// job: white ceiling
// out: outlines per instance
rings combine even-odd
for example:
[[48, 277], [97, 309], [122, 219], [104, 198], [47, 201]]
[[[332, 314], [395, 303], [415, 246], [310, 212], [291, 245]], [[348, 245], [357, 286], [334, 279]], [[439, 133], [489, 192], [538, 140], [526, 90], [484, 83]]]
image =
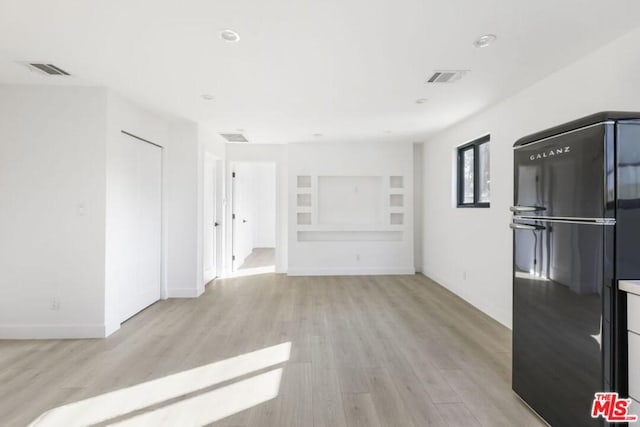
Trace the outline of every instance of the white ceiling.
[[[483, 0], [102, 0], [0, 0], [0, 83], [85, 84], [106, 86], [154, 110], [198, 121], [216, 132], [232, 132], [241, 127], [252, 143], [276, 143], [305, 141], [396, 140], [418, 141], [498, 101], [640, 25], [640, 2], [633, 0]], [[53, 63], [75, 75], [70, 79], [33, 74], [16, 61], [41, 61]], [[456, 84], [428, 85], [424, 83], [434, 69], [468, 69], [472, 71]], [[471, 43], [483, 33], [495, 33], [499, 39], [489, 48], [477, 49]], [[232, 27], [242, 38], [234, 44], [221, 41], [219, 31]], [[216, 98], [207, 102], [200, 97], [207, 92]], [[429, 98], [427, 103], [415, 104], [417, 98]]]

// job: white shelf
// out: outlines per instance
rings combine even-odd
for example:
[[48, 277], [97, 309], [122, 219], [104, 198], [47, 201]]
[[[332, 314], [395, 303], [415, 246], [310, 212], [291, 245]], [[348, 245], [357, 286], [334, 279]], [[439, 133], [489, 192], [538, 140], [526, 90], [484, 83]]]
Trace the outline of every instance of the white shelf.
[[323, 241], [332, 242], [339, 241], [343, 242], [366, 241], [388, 241], [386, 242], [402, 241], [403, 236], [403, 232], [398, 230], [353, 230], [333, 231], [310, 230], [306, 231], [297, 231], [297, 240], [301, 242], [314, 242]]
[[300, 175], [298, 176], [297, 177], [297, 187], [300, 188], [311, 188], [311, 176], [307, 175]]
[[404, 195], [400, 194], [390, 194], [389, 199], [389, 203], [390, 207], [403, 207], [404, 205]]
[[394, 212], [390, 213], [390, 224], [393, 225], [403, 225], [404, 223], [404, 214], [402, 213], [401, 213]]
[[391, 189], [400, 189], [404, 188], [403, 181], [403, 176], [390, 176], [389, 185]]
[[309, 193], [299, 193], [301, 194], [297, 194], [297, 206], [300, 207], [309, 207], [313, 204], [311, 203], [312, 199], [312, 195]]
[[297, 214], [297, 224], [300, 225], [311, 225], [312, 221], [311, 220], [311, 213], [309, 212], [300, 212], [298, 213]]

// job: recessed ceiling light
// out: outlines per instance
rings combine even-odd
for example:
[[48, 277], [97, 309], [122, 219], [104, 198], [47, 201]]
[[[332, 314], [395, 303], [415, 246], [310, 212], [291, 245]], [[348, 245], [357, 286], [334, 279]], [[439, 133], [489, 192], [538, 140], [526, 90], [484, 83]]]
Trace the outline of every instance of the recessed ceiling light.
[[473, 45], [477, 48], [483, 48], [488, 46], [492, 43], [497, 39], [497, 36], [493, 34], [486, 34], [477, 38], [473, 43]]
[[426, 98], [420, 98], [415, 101], [416, 104], [423, 104], [427, 102], [429, 100]]
[[201, 98], [208, 101], [214, 99], [214, 96], [211, 94], [204, 94], [200, 96], [202, 97]]
[[321, 133], [316, 133], [312, 135], [315, 137], [321, 137], [324, 135]]
[[236, 31], [229, 29], [225, 29], [221, 31], [220, 35], [221, 39], [227, 42], [235, 42], [239, 41], [240, 37], [239, 35]]

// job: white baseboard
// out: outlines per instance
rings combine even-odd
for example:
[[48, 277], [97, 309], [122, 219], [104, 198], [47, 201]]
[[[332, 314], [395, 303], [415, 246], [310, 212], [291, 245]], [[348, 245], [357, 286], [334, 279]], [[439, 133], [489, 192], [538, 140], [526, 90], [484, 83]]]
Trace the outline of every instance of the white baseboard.
[[0, 325], [0, 339], [12, 339], [16, 340], [31, 339], [74, 339], [97, 338], [103, 338], [107, 336], [107, 329], [104, 324], [62, 324], [58, 325]]
[[215, 268], [210, 268], [212, 269], [205, 270], [203, 274], [203, 280], [204, 284], [207, 284], [208, 283], [216, 277], [216, 273]]
[[328, 276], [351, 275], [412, 275], [416, 273], [413, 267], [402, 268], [392, 267], [390, 268], [366, 268], [350, 269], [341, 268], [311, 269], [289, 269], [286, 275], [293, 276]]
[[182, 288], [168, 289], [167, 296], [169, 298], [196, 298], [204, 293], [204, 287], [196, 289], [192, 288]]
[[121, 325], [120, 323], [116, 323], [112, 325], [106, 325], [105, 328], [105, 335], [103, 336], [107, 337], [114, 333], [118, 330], [120, 329]]

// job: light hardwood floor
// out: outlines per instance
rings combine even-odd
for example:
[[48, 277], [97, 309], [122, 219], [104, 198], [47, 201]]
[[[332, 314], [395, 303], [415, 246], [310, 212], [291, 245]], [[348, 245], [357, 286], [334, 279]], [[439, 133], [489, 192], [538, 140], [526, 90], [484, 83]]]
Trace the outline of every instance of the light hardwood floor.
[[167, 300], [155, 304], [126, 323], [118, 332], [105, 340], [29, 341], [0, 341], [0, 424], [4, 426], [25, 426], [37, 419], [36, 425], [105, 425], [324, 426], [535, 426], [544, 425], [513, 394], [510, 387], [511, 332], [424, 276], [328, 277], [292, 277], [270, 274], [221, 280], [211, 283], [200, 299]]

